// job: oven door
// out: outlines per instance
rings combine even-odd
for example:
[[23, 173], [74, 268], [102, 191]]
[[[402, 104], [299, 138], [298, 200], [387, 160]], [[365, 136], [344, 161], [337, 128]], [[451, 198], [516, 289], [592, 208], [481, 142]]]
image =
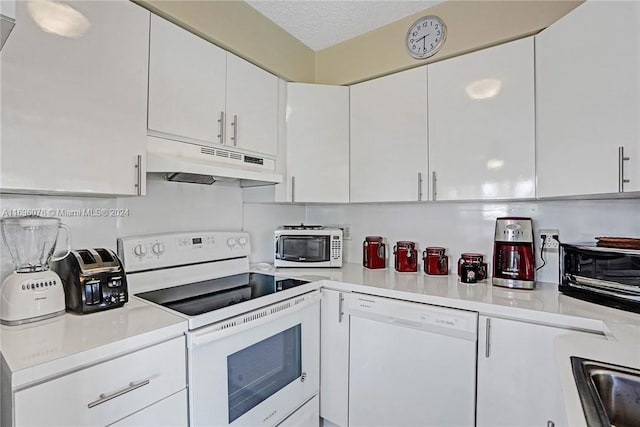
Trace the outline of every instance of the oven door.
[[294, 262], [299, 263], [328, 263], [330, 260], [330, 234], [320, 235], [287, 235], [283, 234], [276, 238], [275, 259], [277, 260]]
[[294, 412], [319, 392], [319, 292], [314, 292], [217, 324], [189, 334], [189, 376], [190, 426], [273, 426]]

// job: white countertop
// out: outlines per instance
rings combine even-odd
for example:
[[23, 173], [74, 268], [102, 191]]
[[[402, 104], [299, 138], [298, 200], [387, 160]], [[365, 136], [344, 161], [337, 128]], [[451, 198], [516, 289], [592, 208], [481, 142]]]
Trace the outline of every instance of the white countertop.
[[[571, 367], [570, 356], [576, 356], [640, 369], [640, 315], [579, 300], [559, 293], [555, 283], [537, 283], [535, 291], [514, 290], [492, 286], [489, 281], [472, 284], [460, 283], [455, 272], [447, 276], [428, 276], [422, 272], [412, 273], [399, 273], [392, 269], [372, 270], [364, 268], [359, 264], [344, 264], [342, 268], [280, 268], [267, 270], [272, 274], [309, 280], [321, 280], [323, 287], [348, 292], [357, 292], [474, 311], [487, 315], [573, 329], [598, 332], [605, 335], [589, 334], [576, 334], [561, 336], [556, 339], [556, 356], [562, 377], [561, 381], [567, 414], [568, 426], [587, 426], [584, 417]], [[266, 272], [264, 264], [254, 266], [253, 271]]]
[[11, 374], [12, 388], [22, 387], [35, 382], [130, 352], [184, 334], [187, 329], [187, 320], [133, 298], [123, 307], [85, 315], [79, 315], [68, 313], [56, 318], [19, 326], [0, 326], [0, 350], [4, 359], [5, 367]]

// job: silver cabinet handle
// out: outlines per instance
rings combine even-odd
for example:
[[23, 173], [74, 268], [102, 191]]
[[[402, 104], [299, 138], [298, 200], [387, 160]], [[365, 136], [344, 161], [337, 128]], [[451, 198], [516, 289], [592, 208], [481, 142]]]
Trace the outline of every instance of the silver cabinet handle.
[[142, 173], [142, 155], [137, 155], [137, 161], [135, 167], [137, 171], [137, 181], [135, 185], [136, 189], [136, 195], [141, 196], [142, 194], [142, 178], [143, 180]]
[[432, 174], [432, 200], [435, 201], [436, 201], [437, 192], [436, 189], [437, 176], [435, 171], [433, 171]]
[[624, 162], [630, 160], [630, 157], [625, 157], [624, 152], [624, 147], [620, 146], [618, 149], [618, 192], [624, 192], [624, 184], [630, 182], [630, 180], [624, 178]]
[[339, 305], [338, 322], [341, 323], [343, 318], [344, 312], [343, 305], [344, 307], [344, 297], [343, 293], [339, 293]]
[[418, 201], [422, 201], [422, 173], [420, 172], [418, 172]]
[[147, 379], [137, 382], [130, 382], [128, 386], [121, 389], [110, 394], [101, 394], [98, 399], [88, 404], [88, 408], [92, 408], [115, 398], [130, 392], [144, 386], [149, 384], [151, 380]]
[[234, 146], [237, 146], [238, 140], [238, 116], [234, 114], [233, 118], [233, 122], [231, 124], [233, 128], [233, 135], [231, 138], [232, 141]]
[[490, 323], [491, 319], [487, 317], [486, 322], [486, 332], [485, 353], [485, 358], [489, 358], [490, 354], [490, 330], [491, 328]]
[[221, 110], [220, 115], [220, 116], [218, 120], [219, 126], [219, 131], [218, 135], [217, 135], [220, 141], [220, 144], [225, 144], [225, 134], [224, 136], [225, 130], [225, 112]]
[[291, 178], [291, 202], [294, 203], [295, 201], [295, 178], [293, 175]]

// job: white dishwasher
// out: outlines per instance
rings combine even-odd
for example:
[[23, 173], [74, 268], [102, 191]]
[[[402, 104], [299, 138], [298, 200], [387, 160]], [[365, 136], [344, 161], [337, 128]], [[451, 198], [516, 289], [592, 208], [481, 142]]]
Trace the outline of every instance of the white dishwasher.
[[347, 311], [350, 316], [349, 427], [451, 426], [460, 427], [475, 425], [476, 362], [477, 344], [477, 313], [354, 293], [350, 297]]

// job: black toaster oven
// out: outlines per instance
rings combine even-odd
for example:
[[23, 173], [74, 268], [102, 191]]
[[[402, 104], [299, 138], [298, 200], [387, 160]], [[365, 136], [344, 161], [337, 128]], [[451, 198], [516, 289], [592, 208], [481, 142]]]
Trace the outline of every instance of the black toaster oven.
[[561, 244], [560, 282], [559, 289], [562, 293], [588, 301], [621, 309], [640, 313], [640, 250], [610, 248], [597, 246], [593, 244]]
[[74, 250], [62, 260], [53, 263], [52, 268], [60, 277], [64, 286], [66, 307], [67, 311], [83, 314], [91, 313], [104, 310], [123, 306], [128, 300], [128, 294], [126, 276], [121, 262], [113, 251], [103, 248]]

